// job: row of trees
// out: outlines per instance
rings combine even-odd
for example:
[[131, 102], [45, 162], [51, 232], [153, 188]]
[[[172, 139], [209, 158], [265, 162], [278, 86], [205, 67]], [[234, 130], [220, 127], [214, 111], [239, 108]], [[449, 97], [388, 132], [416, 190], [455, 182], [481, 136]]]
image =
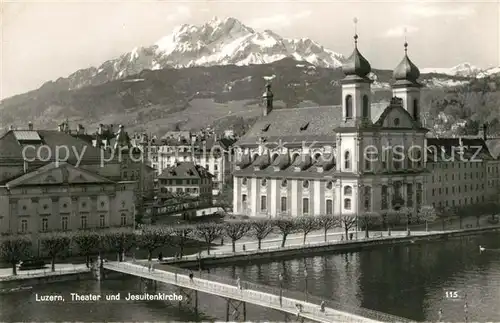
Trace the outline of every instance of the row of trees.
[[[210, 254], [210, 246], [218, 239], [228, 238], [232, 245], [232, 251], [236, 252], [236, 242], [246, 236], [254, 237], [258, 243], [258, 249], [261, 249], [262, 241], [272, 233], [279, 233], [282, 238], [281, 246], [284, 247], [288, 236], [293, 233], [303, 233], [303, 244], [310, 232], [323, 229], [324, 235], [324, 240], [327, 241], [328, 231], [335, 228], [343, 228], [347, 240], [349, 231], [358, 225], [366, 231], [365, 237], [369, 238], [369, 229], [375, 225], [392, 223], [388, 220], [393, 218], [400, 222], [402, 218], [410, 219], [409, 213], [398, 212], [393, 214], [366, 213], [357, 216], [351, 215], [343, 215], [305, 216], [294, 218], [267, 218], [247, 220], [231, 220], [221, 223], [203, 223], [195, 225], [167, 226], [144, 226], [134, 232], [129, 229], [118, 228], [102, 232], [89, 230], [79, 231], [75, 233], [55, 232], [41, 237], [39, 242], [43, 253], [50, 257], [52, 271], [54, 271], [57, 258], [66, 254], [72, 247], [76, 247], [81, 255], [86, 256], [86, 264], [89, 265], [91, 256], [107, 252], [112, 252], [118, 254], [118, 259], [122, 261], [123, 254], [130, 251], [134, 248], [139, 248], [148, 252], [148, 260], [152, 259], [153, 254], [156, 250], [165, 246], [172, 246], [178, 249], [182, 257], [187, 240], [195, 239], [203, 241], [207, 244], [207, 253]], [[13, 235], [3, 237], [0, 241], [0, 255], [4, 260], [12, 265], [13, 274], [16, 275], [16, 263], [28, 257], [33, 244], [28, 236]], [[419, 216], [426, 221], [431, 221], [435, 215], [434, 209], [425, 207], [419, 211]]]

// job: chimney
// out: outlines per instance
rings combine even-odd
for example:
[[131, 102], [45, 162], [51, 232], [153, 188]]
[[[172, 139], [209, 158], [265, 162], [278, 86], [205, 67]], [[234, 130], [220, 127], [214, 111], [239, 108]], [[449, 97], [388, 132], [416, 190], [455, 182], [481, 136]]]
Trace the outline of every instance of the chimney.
[[263, 111], [263, 116], [266, 116], [272, 111], [273, 107], [273, 94], [271, 90], [271, 85], [269, 82], [266, 86], [266, 90], [263, 95], [263, 102], [264, 106]]
[[28, 130], [33, 131], [33, 126], [32, 122], [29, 122], [28, 125]]
[[9, 128], [10, 131], [13, 131], [14, 130], [14, 126], [12, 125], [10, 125]]
[[485, 122], [485, 124], [483, 124], [483, 137], [484, 141], [487, 141], [487, 130], [488, 126]]
[[77, 133], [80, 134], [84, 134], [85, 130], [86, 129], [82, 126], [84, 125], [78, 124]]

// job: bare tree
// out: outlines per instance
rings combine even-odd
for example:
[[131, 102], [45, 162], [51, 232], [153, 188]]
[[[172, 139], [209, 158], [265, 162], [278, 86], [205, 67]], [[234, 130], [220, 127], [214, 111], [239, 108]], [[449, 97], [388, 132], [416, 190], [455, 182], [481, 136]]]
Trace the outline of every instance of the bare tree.
[[77, 245], [79, 251], [82, 255], [86, 257], [86, 264], [88, 268], [90, 261], [90, 256], [101, 252], [103, 248], [102, 237], [100, 234], [94, 231], [90, 231], [84, 230], [86, 231], [79, 231], [72, 237], [72, 241]]
[[415, 216], [415, 209], [408, 207], [402, 207], [399, 211], [400, 219], [402, 218], [406, 223], [406, 231], [409, 231], [409, 225], [413, 218], [414, 220]]
[[68, 250], [70, 245], [71, 239], [66, 233], [52, 233], [49, 235], [42, 237], [40, 241], [42, 248], [47, 252], [51, 259], [51, 269], [54, 273], [55, 269], [55, 265], [56, 259], [58, 255], [62, 254]]
[[13, 275], [17, 275], [17, 271], [16, 264], [20, 261], [25, 257], [29, 255], [30, 249], [32, 245], [31, 240], [24, 236], [8, 236], [1, 239], [0, 242], [0, 255], [3, 260], [8, 263], [12, 266], [12, 271]]
[[169, 227], [163, 226], [145, 226], [137, 237], [137, 242], [138, 246], [147, 250], [148, 252], [148, 260], [151, 261], [153, 253], [155, 250], [164, 246], [171, 242], [172, 242], [173, 232]]
[[179, 254], [181, 258], [182, 258], [184, 250], [184, 247], [188, 238], [193, 232], [193, 227], [189, 226], [182, 226], [178, 227], [174, 227], [173, 229], [173, 233], [175, 238], [175, 244], [179, 246]]
[[365, 230], [365, 238], [369, 238], [369, 231], [370, 227], [376, 225], [380, 225], [382, 219], [379, 213], [373, 212], [365, 212], [358, 216], [359, 226]]
[[134, 233], [127, 229], [119, 228], [106, 232], [103, 236], [104, 242], [109, 250], [117, 253], [117, 257], [119, 262], [123, 261], [123, 253], [130, 251], [137, 243], [137, 237]]
[[425, 223], [426, 231], [428, 231], [428, 223], [431, 222], [435, 221], [438, 217], [437, 216], [436, 210], [431, 206], [422, 206], [418, 212], [418, 214], [419, 218], [426, 222]]
[[262, 240], [266, 238], [269, 234], [273, 232], [274, 228], [273, 221], [268, 219], [258, 219], [260, 220], [255, 220], [251, 222], [252, 231], [253, 235], [257, 238], [258, 242], [258, 250], [262, 250], [261, 249]]
[[289, 234], [294, 232], [297, 231], [297, 227], [295, 221], [291, 219], [283, 218], [281, 218], [274, 221], [274, 225], [281, 234], [282, 236], [282, 242], [281, 247], [285, 247], [286, 239]]
[[243, 221], [230, 221], [223, 224], [223, 231], [226, 236], [231, 239], [232, 247], [232, 253], [236, 252], [236, 246], [235, 248], [236, 241], [240, 240], [251, 228], [251, 226], [249, 222]]
[[324, 241], [327, 242], [327, 240], [328, 230], [332, 229], [336, 227], [341, 227], [341, 225], [340, 218], [336, 216], [332, 215], [323, 215], [319, 217], [318, 218], [318, 224], [320, 228], [323, 228], [324, 232]]
[[206, 242], [207, 246], [207, 254], [210, 255], [210, 246], [214, 240], [215, 240], [221, 236], [223, 232], [223, 228], [220, 224], [214, 223], [203, 223], [205, 224], [200, 224], [196, 226], [195, 230], [195, 234]]
[[305, 244], [307, 235], [311, 232], [320, 228], [319, 222], [317, 218], [312, 216], [301, 216], [296, 219], [296, 220], [295, 224], [298, 230], [300, 230], [303, 234], [303, 244]]
[[349, 230], [354, 227], [356, 227], [356, 216], [352, 215], [345, 214], [341, 214], [339, 217], [339, 222], [340, 220], [341, 227], [343, 227], [345, 231], [345, 236], [347, 241], [349, 239], [348, 234]]

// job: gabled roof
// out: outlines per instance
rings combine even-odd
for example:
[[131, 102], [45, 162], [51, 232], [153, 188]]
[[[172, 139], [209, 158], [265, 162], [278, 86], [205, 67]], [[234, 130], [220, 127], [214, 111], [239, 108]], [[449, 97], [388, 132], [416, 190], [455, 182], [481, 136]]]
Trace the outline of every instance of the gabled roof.
[[[34, 140], [25, 140], [25, 136], [20, 137], [17, 133], [20, 131], [8, 131], [5, 135], [0, 138], [0, 163], [21, 163], [26, 160], [39, 163], [55, 161], [55, 153], [58, 146], [60, 154], [59, 159], [64, 159], [66, 151], [64, 147], [68, 147], [68, 162], [74, 164], [81, 155], [81, 162], [85, 164], [99, 164], [102, 156], [109, 159], [110, 152], [101, 152], [101, 149], [95, 147], [83, 140], [66, 133], [53, 130], [37, 130], [35, 131], [29, 131], [37, 134], [41, 140], [37, 142]], [[42, 146], [46, 146], [51, 149], [43, 148], [39, 149]], [[35, 139], [30, 135], [29, 139]]]
[[402, 114], [408, 116], [406, 117], [410, 120], [413, 129], [418, 129], [422, 128], [419, 123], [415, 120], [413, 118], [409, 113], [408, 111], [404, 109], [401, 105], [397, 104], [392, 104], [385, 108], [378, 119], [374, 124], [377, 126], [383, 126], [383, 124], [386, 118], [391, 112], [395, 110], [401, 112]]
[[9, 188], [28, 186], [61, 185], [65, 184], [68, 185], [95, 184], [111, 184], [116, 182], [114, 182], [101, 176], [80, 168], [75, 167], [67, 163], [60, 163], [52, 162], [32, 172], [25, 174], [4, 184]]
[[164, 179], [175, 179], [198, 178], [210, 178], [214, 176], [208, 172], [205, 168], [199, 165], [195, 165], [194, 163], [190, 162], [178, 162], [175, 166], [167, 167], [159, 176], [159, 178]]

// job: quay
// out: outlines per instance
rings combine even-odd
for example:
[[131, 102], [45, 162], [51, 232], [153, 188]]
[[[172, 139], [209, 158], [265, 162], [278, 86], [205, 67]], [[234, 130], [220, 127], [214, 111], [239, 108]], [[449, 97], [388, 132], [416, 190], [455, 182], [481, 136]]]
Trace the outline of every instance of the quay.
[[[387, 234], [381, 237], [382, 232], [377, 235], [373, 232], [369, 232], [372, 236], [368, 239], [363, 237], [356, 240], [338, 240], [323, 242], [319, 241], [306, 243], [307, 244], [299, 243], [282, 247], [279, 239], [272, 247], [262, 248], [261, 250], [248, 248], [244, 251], [231, 252], [230, 246], [221, 250], [215, 250], [209, 255], [205, 252], [197, 254], [184, 256], [180, 259], [176, 259], [173, 257], [165, 258], [162, 264], [174, 265], [184, 268], [194, 268], [200, 266], [211, 266], [213, 265], [237, 263], [261, 260], [265, 261], [278, 259], [294, 258], [301, 253], [307, 253], [308, 255], [321, 254], [327, 252], [341, 253], [344, 252], [354, 252], [382, 246], [389, 246], [401, 244], [409, 244], [433, 241], [446, 240], [452, 238], [481, 234], [482, 233], [500, 231], [500, 226], [490, 226], [488, 227], [463, 229], [459, 230], [439, 231], [412, 231], [410, 237], [404, 232], [392, 232], [390, 237]], [[148, 260], [141, 260], [139, 262], [146, 263]], [[357, 234], [364, 235], [364, 231]]]
[[407, 319], [358, 307], [353, 307], [329, 300], [324, 300], [326, 304], [324, 312], [320, 310], [321, 299], [314, 296], [273, 287], [247, 282], [240, 282], [242, 289], [238, 287], [236, 280], [202, 272], [198, 272], [191, 281], [188, 270], [164, 265], [161, 270], [156, 268], [152, 270], [146, 266], [135, 263], [125, 262], [105, 262], [104, 269], [129, 275], [133, 275], [152, 282], [155, 288], [158, 282], [176, 286], [179, 288], [179, 294], [183, 296], [182, 304], [191, 307], [196, 313], [198, 309], [198, 292], [219, 296], [226, 299], [226, 321], [246, 321], [246, 304], [248, 303], [280, 311], [285, 315], [285, 321], [297, 319], [297, 311], [296, 304], [302, 305], [303, 309], [299, 316], [302, 322], [305, 320], [315, 322], [325, 323], [334, 322], [364, 322], [368, 323], [383, 322], [411, 322]]
[[31, 286], [43, 284], [75, 280], [83, 280], [94, 279], [90, 268], [87, 268], [85, 264], [79, 264], [75, 265], [71, 264], [56, 264], [56, 270], [52, 271], [49, 264], [48, 268], [22, 271], [17, 270], [17, 275], [12, 275], [12, 267], [4, 268], [0, 268], [0, 290], [21, 288], [27, 286]]

